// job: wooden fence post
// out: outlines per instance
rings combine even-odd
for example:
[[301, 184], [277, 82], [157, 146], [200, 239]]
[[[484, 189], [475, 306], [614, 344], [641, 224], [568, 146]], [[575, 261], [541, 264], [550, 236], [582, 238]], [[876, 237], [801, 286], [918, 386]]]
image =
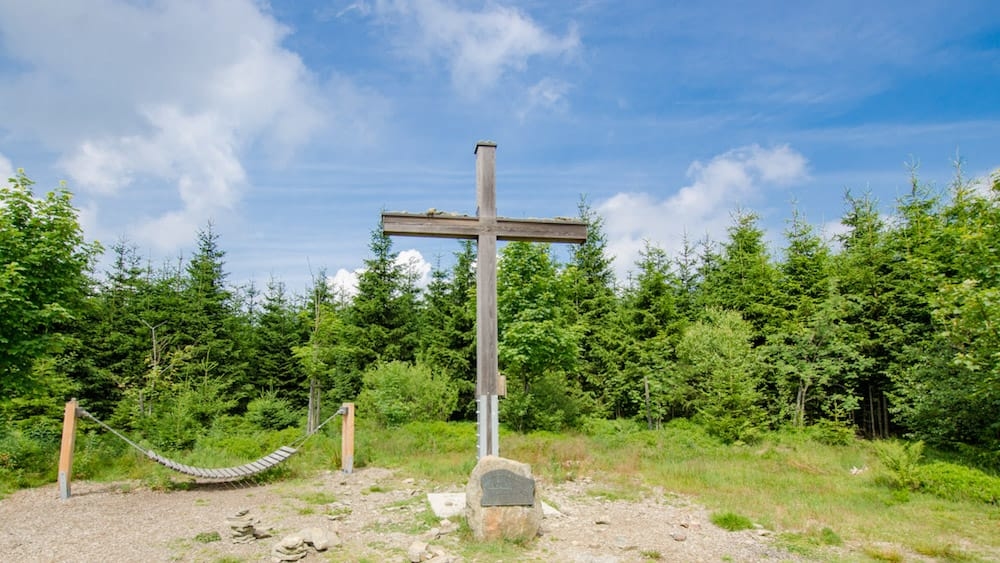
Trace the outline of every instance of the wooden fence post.
[[73, 399], [66, 403], [64, 414], [64, 421], [58, 470], [58, 482], [61, 500], [65, 500], [69, 498], [71, 493], [71, 486], [72, 464], [75, 440], [77, 401], [74, 397]]
[[354, 462], [354, 403], [343, 403], [345, 411], [342, 417], [342, 434], [341, 438], [342, 446], [342, 470], [346, 473], [352, 473]]

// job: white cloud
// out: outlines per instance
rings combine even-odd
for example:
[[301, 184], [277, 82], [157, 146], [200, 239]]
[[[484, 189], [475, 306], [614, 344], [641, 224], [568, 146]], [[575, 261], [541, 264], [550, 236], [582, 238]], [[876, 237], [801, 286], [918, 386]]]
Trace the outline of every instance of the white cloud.
[[[150, 218], [135, 217], [134, 236], [164, 251], [192, 241], [197, 227], [216, 214], [234, 207], [248, 179], [241, 160], [252, 145], [264, 145], [268, 153], [287, 151], [308, 139], [325, 121], [319, 87], [298, 56], [280, 45], [288, 31], [251, 0], [191, 2], [129, 2], [122, 0], [96, 0], [87, 4], [43, 1], [6, 4], [0, 11], [0, 30], [9, 57], [23, 63], [26, 70], [0, 83], [0, 106], [5, 108], [5, 127], [19, 135], [33, 137], [63, 155], [59, 162], [77, 188], [106, 199], [141, 184], [166, 182], [176, 187], [179, 205]], [[72, 38], [53, 42], [52, 37]]]
[[[417, 287], [423, 289], [427, 287], [430, 281], [430, 275], [432, 268], [431, 264], [425, 260], [421, 253], [415, 249], [408, 249], [398, 253], [395, 263], [401, 266], [413, 276]], [[328, 284], [336, 293], [346, 298], [353, 298], [358, 293], [358, 278], [366, 269], [360, 268], [351, 271], [341, 268], [332, 277], [328, 277]]]
[[11, 163], [3, 154], [0, 154], [0, 185], [7, 185], [9, 178], [13, 177], [15, 172]]
[[538, 110], [560, 113], [567, 111], [569, 105], [566, 97], [571, 88], [571, 84], [562, 80], [546, 77], [528, 89], [526, 102], [518, 113], [518, 117], [522, 122], [531, 113]]
[[349, 299], [357, 295], [357, 290], [358, 277], [365, 269], [358, 269], [351, 271], [341, 268], [331, 277], [328, 276], [328, 285], [336, 294]]
[[685, 236], [693, 242], [707, 235], [717, 240], [723, 236], [730, 221], [730, 213], [740, 205], [756, 197], [766, 188], [797, 183], [807, 179], [807, 161], [801, 154], [786, 145], [769, 148], [753, 145], [732, 150], [714, 157], [706, 163], [696, 161], [689, 166], [687, 173], [692, 182], [671, 195], [661, 197], [648, 193], [619, 193], [595, 207], [604, 218], [609, 253], [615, 256], [615, 269], [621, 280], [627, 271], [633, 268], [647, 240], [672, 254], [680, 250]]
[[429, 284], [432, 267], [430, 263], [426, 261], [420, 252], [414, 249], [409, 249], [400, 252], [397, 257], [396, 264], [404, 267], [413, 278], [418, 287], [424, 288]]
[[842, 247], [840, 237], [849, 233], [851, 228], [838, 219], [826, 222], [821, 226], [820, 235], [833, 249], [838, 250]]
[[401, 51], [407, 55], [425, 59], [438, 58], [444, 59], [449, 67], [453, 85], [458, 92], [469, 97], [473, 97], [492, 86], [506, 73], [525, 70], [530, 58], [538, 56], [556, 57], [571, 54], [580, 47], [580, 36], [573, 26], [561, 37], [548, 32], [520, 10], [488, 3], [479, 11], [465, 10], [439, 0], [381, 0], [376, 3], [376, 13], [384, 19], [399, 24], [404, 31], [401, 41]]

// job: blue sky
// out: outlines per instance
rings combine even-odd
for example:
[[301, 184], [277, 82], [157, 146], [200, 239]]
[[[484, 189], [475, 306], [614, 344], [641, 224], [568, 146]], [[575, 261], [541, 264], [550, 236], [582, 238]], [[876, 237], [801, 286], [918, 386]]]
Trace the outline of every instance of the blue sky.
[[[572, 216], [582, 193], [603, 216], [617, 271], [623, 279], [646, 240], [674, 252], [683, 237], [722, 239], [736, 207], [756, 210], [777, 251], [793, 205], [828, 236], [837, 232], [846, 188], [859, 195], [868, 190], [888, 208], [908, 187], [907, 161], [917, 161], [922, 180], [944, 188], [953, 176], [952, 161], [960, 154], [969, 176], [983, 176], [1000, 166], [1000, 1], [976, 1], [567, 1], [332, 0], [316, 1], [0, 0], [0, 177], [21, 166], [45, 190], [65, 179], [76, 198], [86, 235], [108, 246], [124, 235], [157, 265], [191, 253], [197, 229], [212, 221], [221, 238], [232, 283], [279, 279], [298, 292], [320, 268], [344, 281], [361, 265], [381, 210], [475, 212], [474, 145], [479, 138], [497, 141], [497, 211], [511, 217]], [[417, 265], [450, 262], [455, 240], [397, 238], [395, 248]]]

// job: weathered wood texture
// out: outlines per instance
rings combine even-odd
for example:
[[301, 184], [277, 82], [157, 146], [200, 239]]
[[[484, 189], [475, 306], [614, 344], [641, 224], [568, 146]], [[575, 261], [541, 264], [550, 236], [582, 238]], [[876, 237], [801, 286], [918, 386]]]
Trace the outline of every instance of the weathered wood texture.
[[70, 499], [71, 491], [72, 466], [75, 443], [76, 415], [78, 404], [75, 398], [66, 403], [64, 413], [64, 424], [62, 433], [58, 473], [58, 482], [61, 500]]
[[428, 214], [392, 212], [382, 212], [383, 231], [388, 235], [401, 236], [420, 236], [440, 238], [469, 239], [477, 239], [480, 234], [493, 230], [497, 241], [510, 241], [570, 243], [583, 243], [586, 239], [587, 228], [585, 223], [568, 219], [518, 219], [497, 217], [492, 226], [486, 224], [481, 218], [463, 215]]
[[354, 464], [354, 429], [355, 425], [354, 414], [354, 403], [343, 403], [341, 444], [342, 448], [341, 456], [342, 462], [342, 469], [344, 473], [352, 473]]

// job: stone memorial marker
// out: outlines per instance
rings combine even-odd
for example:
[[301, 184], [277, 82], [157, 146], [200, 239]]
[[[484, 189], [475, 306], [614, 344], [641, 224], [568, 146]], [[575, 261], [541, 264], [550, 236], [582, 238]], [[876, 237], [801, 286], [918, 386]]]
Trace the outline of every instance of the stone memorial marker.
[[494, 456], [487, 456], [480, 459], [473, 471], [466, 487], [466, 516], [474, 537], [479, 541], [503, 539], [529, 541], [537, 535], [543, 515], [542, 504], [528, 464]]

